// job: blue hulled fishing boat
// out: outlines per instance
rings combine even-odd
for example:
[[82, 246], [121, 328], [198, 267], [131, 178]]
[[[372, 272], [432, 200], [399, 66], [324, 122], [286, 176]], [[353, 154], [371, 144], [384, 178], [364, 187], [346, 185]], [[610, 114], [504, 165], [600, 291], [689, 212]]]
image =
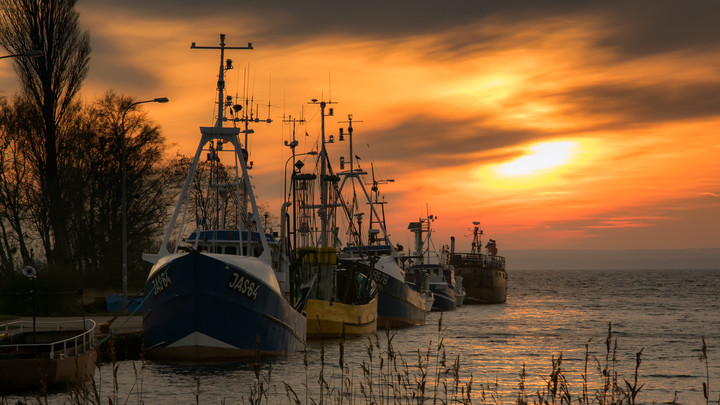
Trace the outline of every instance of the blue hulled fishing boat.
[[[338, 189], [338, 195], [345, 204], [345, 218], [348, 222], [347, 226], [348, 242], [339, 254], [340, 266], [357, 269], [375, 282], [378, 292], [377, 316], [379, 329], [413, 326], [424, 324], [427, 312], [426, 307], [426, 298], [430, 293], [422, 288], [424, 279], [420, 279], [417, 288], [415, 284], [406, 282], [405, 273], [400, 266], [398, 254], [387, 233], [384, 207], [386, 202], [379, 199], [379, 186], [395, 180], [376, 180], [372, 164], [372, 196], [366, 188], [364, 178], [369, 174], [359, 167], [359, 157], [353, 152], [353, 116], [348, 114], [348, 122], [347, 134], [341, 127], [339, 141], [348, 138], [349, 154], [347, 160], [341, 157], [339, 176], [343, 179]], [[362, 218], [366, 213], [369, 220], [367, 236], [362, 234]], [[369, 207], [368, 211], [362, 210], [357, 195], [363, 195]], [[343, 191], [347, 191], [347, 195], [343, 198]]]
[[[184, 185], [158, 254], [143, 255], [144, 259], [154, 263], [144, 288], [146, 300], [143, 306], [143, 326], [146, 351], [148, 357], [197, 361], [221, 361], [260, 355], [280, 355], [303, 350], [306, 333], [306, 318], [286, 300], [275, 273], [280, 253], [272, 236], [265, 232], [254, 196], [247, 165], [248, 153], [239, 140], [239, 133], [250, 133], [246, 126], [253, 118], [240, 115], [241, 106], [226, 102], [224, 94], [224, 73], [232, 67], [232, 60], [224, 60], [225, 49], [252, 49], [251, 43], [246, 47], [227, 47], [224, 42], [224, 35], [220, 35], [220, 47], [196, 47], [193, 42], [192, 49], [220, 49], [220, 66], [217, 85], [217, 119], [214, 127], [200, 127], [201, 138]], [[210, 191], [206, 194], [194, 194], [199, 182], [195, 179], [202, 153], [207, 152]], [[189, 204], [204, 195], [208, 196], [204, 208], [213, 207], [214, 219], [207, 209], [196, 209], [197, 218], [185, 219]], [[183, 242], [184, 227], [191, 222], [200, 227]], [[223, 161], [233, 163], [235, 171], [224, 179], [219, 175], [225, 168]], [[222, 127], [227, 122], [245, 122], [245, 130], [235, 127]], [[225, 108], [231, 108], [236, 116], [225, 118]], [[168, 250], [171, 236], [175, 236], [173, 253]], [[227, 201], [234, 201], [235, 209], [228, 209]]]
[[437, 264], [422, 264], [411, 267], [411, 271], [418, 269], [422, 272], [429, 274], [430, 280], [430, 289], [434, 296], [434, 301], [432, 307], [432, 311], [450, 311], [456, 309], [457, 304], [454, 275], [453, 269], [443, 265]]
[[[450, 311], [456, 309], [457, 305], [456, 290], [456, 283], [454, 269], [451, 265], [446, 264], [446, 260], [439, 256], [434, 248], [431, 237], [431, 224], [436, 218], [432, 215], [428, 215], [427, 218], [422, 218], [416, 222], [412, 222], [408, 225], [408, 229], [414, 234], [415, 242], [415, 251], [413, 255], [405, 257], [411, 264], [408, 269], [408, 273], [415, 277], [419, 277], [423, 274], [429, 276], [429, 288], [435, 297], [432, 306], [432, 311]], [[435, 253], [436, 258], [433, 258], [431, 253]], [[427, 234], [424, 238], [423, 234]]]
[[383, 329], [422, 325], [425, 321], [427, 313], [426, 302], [427, 296], [431, 294], [427, 289], [423, 290], [424, 284], [424, 277], [420, 277], [417, 283], [406, 282], [405, 273], [398, 264], [397, 254], [391, 245], [370, 245], [368, 246], [356, 246], [344, 248], [340, 256], [341, 263], [348, 267], [355, 265], [360, 267], [362, 272], [370, 275], [377, 285], [378, 293], [378, 327]]

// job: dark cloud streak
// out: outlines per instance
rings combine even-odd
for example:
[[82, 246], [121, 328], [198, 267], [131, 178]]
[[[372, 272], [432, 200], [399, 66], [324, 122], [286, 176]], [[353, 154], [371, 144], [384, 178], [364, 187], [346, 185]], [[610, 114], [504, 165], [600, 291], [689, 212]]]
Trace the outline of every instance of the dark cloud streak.
[[[580, 21], [584, 17], [602, 18], [607, 24], [607, 31], [596, 39], [598, 47], [614, 49], [622, 59], [700, 46], [717, 47], [720, 40], [720, 6], [716, 0], [696, 0], [688, 2], [679, 2], [671, 0], [649, 0], [621, 2], [553, 0], [540, 2], [533, 0], [512, 1], [482, 1], [470, 0], [446, 2], [428, 1], [384, 1], [343, 2], [326, 0], [307, 2], [288, 1], [248, 2], [233, 0], [219, 0], [200, 2], [193, 0], [157, 0], [150, 2], [138, 0], [127, 0], [121, 3], [108, 0], [95, 0], [93, 7], [121, 7], [125, 11], [137, 10], [138, 17], [147, 16], [188, 20], [222, 16], [237, 16], [239, 27], [245, 22], [254, 27], [262, 27], [251, 41], [270, 41], [274, 44], [289, 44], [327, 36], [351, 36], [367, 39], [391, 38], [400, 41], [405, 37], [433, 35], [463, 27], [480, 29], [490, 20], [504, 21], [512, 25], [532, 27], [534, 21], [550, 18]], [[449, 53], [472, 49], [479, 42], [491, 43], [494, 37], [480, 35], [472, 37], [442, 38]]]
[[498, 152], [504, 148], [538, 139], [548, 138], [550, 134], [538, 131], [519, 129], [504, 129], [478, 123], [478, 119], [468, 120], [451, 120], [425, 116], [414, 116], [389, 128], [384, 128], [371, 134], [369, 141], [372, 145], [373, 157], [382, 161], [402, 161], [412, 165], [425, 165], [429, 163], [438, 168], [452, 167], [471, 163], [496, 162], [512, 158], [508, 152]]
[[720, 82], [701, 82], [685, 84], [675, 84], [671, 82], [650, 86], [616, 85], [612, 84], [587, 86], [557, 95], [567, 108], [588, 116], [596, 115], [602, 117], [613, 116], [613, 121], [611, 126], [617, 128], [650, 123], [665, 123], [680, 120], [714, 117], [720, 114]]
[[607, 10], [597, 9], [604, 13], [609, 28], [613, 34], [598, 39], [597, 46], [614, 49], [620, 57], [625, 59], [654, 54], [685, 50], [689, 48], [709, 48], [718, 49], [720, 45], [720, 2], [708, 0], [681, 2], [667, 0], [657, 1], [644, 1], [620, 2], [607, 2]]

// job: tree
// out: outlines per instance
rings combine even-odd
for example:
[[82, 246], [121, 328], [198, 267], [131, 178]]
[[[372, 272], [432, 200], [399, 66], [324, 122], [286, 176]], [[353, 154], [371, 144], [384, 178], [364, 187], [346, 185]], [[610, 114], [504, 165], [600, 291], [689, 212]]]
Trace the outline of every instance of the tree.
[[50, 262], [68, 265], [70, 258], [70, 244], [67, 227], [68, 206], [61, 182], [59, 162], [63, 153], [61, 138], [71, 128], [67, 125], [71, 118], [74, 100], [87, 73], [90, 53], [89, 33], [80, 29], [74, 0], [5, 0], [0, 15], [0, 45], [8, 52], [14, 54], [24, 53], [38, 49], [44, 51], [41, 58], [15, 58], [14, 64], [22, 85], [22, 90], [31, 120], [27, 122], [30, 139], [26, 143], [28, 158], [39, 176], [40, 202], [37, 219], [48, 228], [43, 240], [46, 248], [46, 254]]
[[121, 248], [121, 175], [120, 166], [122, 137], [126, 136], [126, 166], [128, 217], [128, 254], [131, 279], [144, 280], [141, 255], [144, 250], [150, 250], [164, 229], [172, 196], [166, 192], [176, 180], [167, 174], [167, 167], [162, 158], [165, 151], [165, 141], [157, 125], [148, 120], [146, 115], [135, 105], [125, 114], [124, 127], [121, 129], [123, 114], [134, 100], [109, 91], [105, 96], [86, 108], [75, 126], [80, 129], [76, 136], [67, 139], [69, 143], [63, 147], [66, 152], [60, 164], [64, 171], [63, 182], [65, 189], [75, 197], [68, 201], [69, 212], [68, 233], [75, 266], [93, 286], [118, 286], [120, 280]]
[[[149, 120], [138, 106], [131, 106], [134, 100], [110, 92], [85, 108], [74, 103], [66, 118], [68, 128], [58, 139], [60, 153], [58, 161], [59, 171], [62, 175], [59, 182], [67, 196], [66, 232], [72, 268], [46, 275], [69, 286], [69, 279], [100, 288], [119, 287], [121, 264], [121, 139], [126, 135], [129, 280], [143, 284], [146, 274], [141, 257], [142, 251], [152, 251], [158, 244], [158, 238], [162, 236], [177, 185], [185, 176], [173, 175], [173, 167], [162, 158], [166, 147], [158, 126]], [[3, 281], [11, 279], [16, 270], [31, 261], [30, 246], [46, 239], [49, 234], [49, 226], [39, 211], [40, 201], [39, 172], [29, 169], [33, 161], [28, 124], [30, 111], [25, 98], [17, 97], [11, 102], [0, 98], [0, 263]]]
[[31, 264], [31, 248], [29, 247], [28, 234], [32, 233], [33, 225], [32, 216], [36, 194], [34, 193], [32, 171], [25, 156], [27, 133], [28, 110], [22, 98], [16, 98], [12, 104], [3, 97], [0, 101], [0, 238], [2, 242], [0, 249], [0, 264], [5, 271], [12, 271], [19, 265]]

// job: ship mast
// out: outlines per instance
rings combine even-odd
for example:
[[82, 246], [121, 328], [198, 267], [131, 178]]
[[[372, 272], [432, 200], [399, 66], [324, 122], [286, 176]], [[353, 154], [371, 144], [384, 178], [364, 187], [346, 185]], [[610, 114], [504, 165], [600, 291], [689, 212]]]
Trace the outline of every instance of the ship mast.
[[471, 253], [476, 254], [480, 254], [482, 247], [482, 243], [480, 235], [484, 233], [480, 228], [480, 221], [474, 221], [473, 223], [474, 227], [473, 232], [473, 239]]
[[[299, 119], [288, 116], [288, 118], [283, 120], [284, 123], [292, 123], [292, 142], [284, 141], [285, 146], [288, 146], [291, 150], [291, 160], [293, 164], [293, 170], [291, 186], [292, 192], [292, 222], [291, 230], [293, 237], [292, 246], [297, 247], [297, 218], [298, 212], [295, 195], [295, 168], [297, 155], [295, 150], [299, 143], [296, 138], [296, 128], [297, 124], [303, 124], [307, 121], [302, 117]], [[286, 218], [285, 214], [288, 202], [288, 191], [286, 185], [287, 173], [284, 173], [283, 188], [283, 197], [282, 222], [284, 222]], [[281, 232], [285, 232], [287, 228], [283, 225], [281, 228]], [[287, 161], [285, 167], [287, 169]]]
[[[263, 249], [260, 259], [270, 265], [272, 259], [264, 228], [258, 210], [248, 172], [247, 162], [247, 151], [240, 142], [239, 137], [240, 129], [235, 127], [231, 128], [222, 126], [225, 120], [224, 109], [226, 107], [224, 91], [225, 87], [224, 71], [232, 68], [232, 60], [225, 60], [225, 49], [253, 49], [251, 42], [245, 47], [235, 47], [225, 46], [225, 34], [220, 34], [220, 46], [198, 46], [193, 42], [190, 49], [207, 49], [220, 50], [220, 64], [217, 85], [218, 96], [217, 103], [217, 119], [213, 127], [200, 127], [201, 138], [189, 172], [172, 216], [164, 239], [157, 255], [147, 255], [147, 260], [152, 262], [169, 254], [168, 248], [169, 240], [173, 232], [183, 205], [186, 213], [189, 205], [190, 191], [203, 148], [208, 142], [226, 143], [233, 144], [235, 155], [235, 163], [240, 165], [242, 171], [243, 187], [251, 203], [254, 227], [249, 223], [245, 228], [248, 233], [248, 245], [251, 240], [252, 231], [258, 232]], [[183, 213], [175, 243], [175, 251], [176, 253], [183, 234], [183, 229], [185, 222], [185, 213]], [[245, 248], [244, 254], [249, 254], [251, 249]], [[243, 251], [242, 240], [239, 240], [241, 251]], [[237, 181], [235, 181], [237, 193], [239, 191]], [[238, 230], [243, 230], [238, 222]]]
[[[196, 42], [192, 42], [191, 49], [220, 49], [220, 62], [217, 86], [218, 94], [218, 113], [217, 120], [214, 127], [222, 127], [224, 119], [224, 92], [225, 86], [224, 71], [232, 67], [232, 61], [229, 59], [225, 61], [224, 57], [225, 49], [240, 49], [253, 50], [252, 43], [248, 43], [247, 47], [231, 47], [225, 45], [225, 34], [220, 34], [220, 46], [196, 46]], [[225, 66], [223, 62], [226, 62]]]
[[[356, 170], [353, 163], [356, 158], [353, 152], [353, 123], [364, 122], [353, 120], [352, 114], [348, 114], [348, 121], [344, 121], [339, 123], [348, 123], [347, 133], [349, 140], [349, 151], [350, 171], [338, 173], [344, 177], [338, 191], [338, 196], [342, 191], [349, 177], [354, 187], [356, 177], [370, 208], [370, 223], [369, 232], [371, 232], [374, 218], [380, 226], [380, 230], [383, 234], [383, 239], [387, 245], [392, 246], [392, 244], [386, 230], [384, 215], [384, 206], [383, 209], [383, 218], [381, 219], [375, 207], [376, 204], [385, 204], [377, 201], [377, 196], [375, 202], [363, 183], [360, 176], [369, 174], [367, 172], [359, 168]], [[343, 128], [340, 128], [339, 135], [339, 140], [343, 142], [345, 133]], [[373, 192], [377, 191], [377, 183], [374, 177], [374, 166], [373, 168]], [[397, 257], [397, 252], [392, 247], [391, 251], [393, 256]], [[345, 159], [341, 156], [341, 169], [343, 166]], [[379, 182], [392, 182], [395, 180], [382, 180]], [[362, 241], [362, 235], [358, 235], [359, 240]], [[373, 231], [378, 232], [378, 230]]]
[[[321, 223], [320, 236], [318, 243], [320, 247], [328, 247], [329, 221], [329, 206], [328, 201], [330, 178], [329, 180], [327, 163], [328, 157], [326, 148], [325, 127], [325, 109], [328, 104], [335, 104], [332, 102], [319, 101], [314, 99], [308, 104], [319, 104], [321, 111], [321, 148], [319, 157], [321, 164], [320, 178], [321, 196], [320, 206], [318, 211]], [[328, 115], [333, 116], [333, 109], [329, 107]]]
[[[382, 214], [382, 218], [377, 219], [378, 223], [385, 234], [386, 234], [386, 224], [385, 211], [384, 207], [387, 202], [385, 201], [379, 202], [379, 197], [380, 194], [378, 185], [383, 184], [391, 183], [395, 181], [394, 179], [386, 179], [376, 180], [375, 178], [374, 167], [371, 162], [372, 180], [372, 185], [371, 190], [374, 194], [374, 202], [371, 197], [370, 205], [372, 210], [374, 210], [376, 205], [380, 205]], [[386, 244], [391, 245], [391, 243], [386, 235], [381, 239], [376, 237], [374, 241], [377, 242], [384, 241]], [[373, 229], [373, 216], [371, 216], [370, 221], [370, 229]]]

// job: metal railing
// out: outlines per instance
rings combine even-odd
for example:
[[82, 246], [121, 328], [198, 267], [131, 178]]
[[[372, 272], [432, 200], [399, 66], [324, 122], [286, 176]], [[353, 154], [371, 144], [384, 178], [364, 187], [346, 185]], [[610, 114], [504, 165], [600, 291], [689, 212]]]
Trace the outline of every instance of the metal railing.
[[492, 255], [476, 253], [456, 253], [450, 256], [449, 262], [452, 264], [462, 264], [463, 261], [467, 263], [464, 264], [477, 263], [482, 263], [483, 268], [492, 267], [496, 267], [505, 268], [505, 257], [496, 255]]
[[34, 343], [20, 343], [0, 344], [0, 352], [8, 353], [13, 350], [18, 353], [23, 352], [32, 352], [50, 359], [59, 359], [74, 356], [87, 351], [94, 350], [96, 322], [91, 319], [81, 320], [49, 322], [36, 322], [25, 320], [10, 322], [0, 325], [0, 336], [1, 340], [11, 339], [13, 335], [37, 332], [60, 331], [77, 331], [76, 335], [68, 338], [55, 340], [50, 342]]

